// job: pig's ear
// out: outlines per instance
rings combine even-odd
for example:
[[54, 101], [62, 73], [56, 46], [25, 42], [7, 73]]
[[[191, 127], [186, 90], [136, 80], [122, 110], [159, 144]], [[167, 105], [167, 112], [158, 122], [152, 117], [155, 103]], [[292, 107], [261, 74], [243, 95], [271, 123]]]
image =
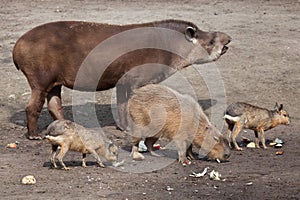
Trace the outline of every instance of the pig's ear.
[[185, 32], [185, 36], [188, 41], [195, 43], [197, 41], [195, 37], [196, 35], [196, 29], [193, 27], [190, 26], [186, 28]]

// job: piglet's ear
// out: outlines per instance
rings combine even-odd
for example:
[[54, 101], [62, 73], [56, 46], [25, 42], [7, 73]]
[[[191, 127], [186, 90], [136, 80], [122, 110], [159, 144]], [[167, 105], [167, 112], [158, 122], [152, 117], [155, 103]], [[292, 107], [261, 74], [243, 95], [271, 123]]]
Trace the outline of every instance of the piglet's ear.
[[283, 104], [279, 104], [281, 105], [279, 107], [277, 101], [275, 105], [275, 110], [279, 112], [280, 111], [283, 109]]
[[278, 107], [278, 111], [281, 111], [283, 108], [283, 104], [280, 104], [279, 109]]
[[185, 36], [188, 41], [194, 42], [196, 33], [196, 29], [194, 27], [190, 27], [190, 26], [186, 28], [185, 32]]
[[277, 111], [278, 111], [278, 103], [276, 101], [274, 109]]

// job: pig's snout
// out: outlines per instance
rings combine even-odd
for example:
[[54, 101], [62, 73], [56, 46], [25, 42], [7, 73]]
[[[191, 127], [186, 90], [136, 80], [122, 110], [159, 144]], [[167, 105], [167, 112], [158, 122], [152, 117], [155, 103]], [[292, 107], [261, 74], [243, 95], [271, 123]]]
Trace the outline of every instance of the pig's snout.
[[221, 137], [219, 141], [212, 149], [208, 154], [207, 157], [211, 160], [227, 161], [230, 158], [231, 154], [230, 149], [228, 143], [225, 138]]

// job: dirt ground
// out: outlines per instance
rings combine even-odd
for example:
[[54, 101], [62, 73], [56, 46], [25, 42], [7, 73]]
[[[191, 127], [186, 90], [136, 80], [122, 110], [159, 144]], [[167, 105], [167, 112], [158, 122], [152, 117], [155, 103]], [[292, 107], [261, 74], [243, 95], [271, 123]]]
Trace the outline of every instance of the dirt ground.
[[[300, 38], [300, 2], [295, 0], [275, 1], [241, 1], [233, 0], [225, 1], [195, 0], [175, 1], [122, 1], [68, 0], [64, 1], [52, 0], [2, 0], [0, 6], [1, 25], [0, 34], [0, 170], [1, 181], [0, 190], [0, 199], [163, 199], [300, 199], [300, 153], [299, 149], [300, 137], [300, 70], [299, 66]], [[147, 155], [141, 166], [129, 159], [129, 144], [127, 135], [116, 130], [110, 104], [113, 90], [97, 93], [96, 107], [99, 122], [108, 135], [122, 150], [122, 156], [126, 161], [123, 168], [106, 167], [102, 168], [98, 167], [92, 157], [88, 155], [88, 166], [84, 170], [80, 165], [81, 154], [69, 152], [64, 160], [72, 170], [68, 171], [51, 169], [49, 161], [50, 145], [45, 141], [30, 141], [26, 139], [25, 108], [30, 95], [30, 89], [23, 74], [15, 69], [11, 54], [15, 41], [28, 30], [43, 23], [59, 20], [81, 20], [119, 24], [138, 23], [171, 18], [192, 21], [204, 30], [217, 30], [229, 34], [233, 39], [229, 49], [215, 64], [218, 68], [226, 96], [226, 102], [243, 101], [267, 108], [272, 109], [276, 102], [282, 103], [291, 116], [291, 124], [287, 126], [280, 126], [266, 132], [268, 143], [278, 137], [284, 141], [283, 155], [275, 155], [277, 149], [270, 147], [266, 150], [245, 148], [242, 152], [233, 151], [229, 162], [221, 163], [199, 160], [194, 160], [190, 166], [183, 167], [173, 158], [165, 167], [151, 167], [160, 160]], [[210, 95], [205, 80], [194, 71], [210, 66], [199, 66], [195, 65], [181, 72], [196, 89], [196, 95], [209, 117], [218, 104]], [[65, 117], [72, 120], [72, 91], [64, 89], [63, 98]], [[222, 174], [222, 181], [210, 180], [208, 174], [201, 178], [189, 177], [192, 172], [202, 172], [205, 167], [209, 167], [208, 172], [215, 170]], [[45, 106], [39, 120], [39, 131], [43, 131], [52, 120]], [[33, 185], [21, 185], [21, 178], [27, 175], [34, 175], [37, 182]], [[178, 89], [182, 88], [174, 75], [167, 83]], [[239, 142], [243, 136], [255, 140], [252, 131], [245, 130], [238, 138]], [[7, 143], [19, 142], [17, 149], [6, 148]], [[130, 166], [138, 166], [142, 173], [135, 170], [130, 171]], [[222, 128], [222, 133], [227, 133], [225, 124]]]

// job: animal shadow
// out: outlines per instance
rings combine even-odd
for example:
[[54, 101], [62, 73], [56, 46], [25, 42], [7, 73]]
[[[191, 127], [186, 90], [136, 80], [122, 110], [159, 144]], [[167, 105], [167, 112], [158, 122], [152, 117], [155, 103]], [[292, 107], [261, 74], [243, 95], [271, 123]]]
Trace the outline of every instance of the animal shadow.
[[[77, 117], [78, 115], [81, 119], [80, 118], [79, 123], [77, 119], [76, 122], [78, 123], [84, 126], [86, 126], [85, 121], [96, 121], [98, 123], [96, 124], [86, 123], [90, 126], [87, 128], [96, 128], [100, 125], [101, 127], [110, 126], [116, 125], [112, 112], [111, 105], [109, 104], [95, 104], [91, 105], [91, 103], [89, 103], [88, 108], [94, 107], [95, 113], [92, 115], [88, 112], [85, 112], [84, 109], [87, 104], [85, 105], [79, 105], [73, 106], [69, 105], [67, 106], [63, 106], [64, 118], [68, 120], [74, 121], [74, 117], [73, 112], [77, 112]], [[46, 129], [51, 122], [53, 122], [53, 119], [48, 111], [46, 107], [45, 106], [42, 110], [38, 119], [38, 132], [41, 132]], [[27, 111], [23, 110], [15, 113], [10, 117], [10, 122], [14, 123], [18, 125], [26, 127], [26, 112]], [[91, 116], [96, 116], [98, 118], [95, 120], [91, 120]]]
[[[80, 117], [80, 121], [76, 120], [76, 122], [88, 128], [96, 128], [100, 125], [101, 127], [112, 126], [116, 126], [116, 123], [114, 117], [112, 106], [111, 104], [100, 104], [88, 103], [83, 105], [79, 105], [71, 106], [73, 105], [63, 106], [64, 118], [69, 120], [74, 121], [74, 112]], [[42, 110], [38, 119], [38, 132], [41, 132], [46, 129], [51, 122], [53, 122], [53, 119], [45, 106]], [[10, 118], [10, 122], [26, 127], [26, 113], [24, 109], [13, 114]], [[205, 99], [201, 100], [198, 100], [198, 102], [204, 110], [206, 110], [215, 105], [217, 101], [213, 99]], [[91, 118], [92, 116], [96, 116], [97, 118], [96, 120]], [[97, 123], [84, 123], [93, 121]]]

